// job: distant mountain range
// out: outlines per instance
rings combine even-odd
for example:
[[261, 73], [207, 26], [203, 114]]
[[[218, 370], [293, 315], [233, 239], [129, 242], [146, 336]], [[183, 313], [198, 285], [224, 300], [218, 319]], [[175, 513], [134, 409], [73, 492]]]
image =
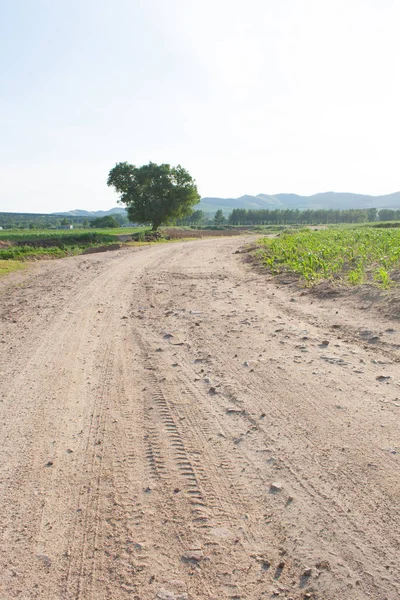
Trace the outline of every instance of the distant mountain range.
[[[206, 213], [214, 213], [221, 208], [226, 214], [231, 212], [234, 208], [257, 209], [297, 209], [301, 210], [310, 209], [341, 209], [374, 208], [381, 209], [385, 208], [400, 209], [400, 192], [384, 195], [376, 196], [348, 193], [325, 192], [309, 196], [303, 196], [295, 194], [278, 194], [274, 195], [260, 194], [255, 196], [245, 195], [238, 198], [226, 198], [208, 197], [202, 198], [200, 202], [195, 208]], [[126, 215], [126, 210], [121, 207], [116, 207], [106, 211], [89, 211], [78, 209], [67, 212], [58, 212], [52, 214], [63, 216], [78, 216], [92, 218], [106, 216], [112, 214], [119, 214]]]
[[51, 214], [57, 216], [72, 216], [94, 218], [101, 217], [110, 215], [115, 214], [120, 214], [126, 217], [126, 209], [121, 207], [115, 207], [105, 211], [100, 210], [98, 211], [89, 211], [81, 209], [77, 209], [66, 212], [56, 212]]
[[257, 209], [297, 209], [301, 210], [310, 209], [330, 209], [383, 208], [400, 208], [400, 191], [387, 195], [375, 196], [347, 193], [326, 192], [317, 194], [310, 196], [303, 196], [295, 194], [278, 194], [274, 195], [258, 194], [257, 196], [245, 195], [238, 198], [202, 198], [197, 208], [207, 212], [214, 212], [220, 208], [225, 212], [231, 212], [234, 208]]

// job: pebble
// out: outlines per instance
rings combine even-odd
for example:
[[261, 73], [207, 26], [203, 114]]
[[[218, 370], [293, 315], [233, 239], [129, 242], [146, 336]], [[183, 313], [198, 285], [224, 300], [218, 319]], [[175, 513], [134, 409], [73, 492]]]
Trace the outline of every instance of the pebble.
[[51, 566], [51, 560], [49, 556], [44, 554], [36, 554], [37, 558], [41, 560], [47, 568]]
[[281, 483], [273, 482], [270, 486], [270, 490], [272, 493], [276, 493], [282, 490], [282, 485]]
[[242, 414], [243, 412], [243, 410], [235, 407], [229, 407], [226, 409], [226, 413], [229, 414]]
[[186, 562], [198, 562], [202, 560], [204, 556], [202, 550], [189, 550], [182, 555], [182, 560]]
[[186, 593], [182, 594], [174, 594], [174, 593], [164, 589], [161, 589], [157, 594], [156, 596], [157, 600], [187, 600], [188, 598], [187, 594]]

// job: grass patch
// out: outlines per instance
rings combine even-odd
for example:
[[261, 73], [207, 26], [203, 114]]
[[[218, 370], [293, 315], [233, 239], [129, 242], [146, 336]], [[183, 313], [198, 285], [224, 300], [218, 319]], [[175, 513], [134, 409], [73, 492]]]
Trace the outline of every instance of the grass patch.
[[85, 231], [79, 232], [71, 230], [61, 231], [52, 231], [46, 230], [43, 232], [29, 232], [13, 231], [1, 232], [0, 239], [0, 260], [29, 260], [35, 258], [59, 258], [72, 255], [79, 254], [88, 248], [116, 243], [119, 240], [117, 235], [113, 235], [103, 231]]
[[86, 229], [61, 230], [57, 229], [30, 230], [12, 229], [0, 231], [0, 240], [13, 241], [25, 240], [32, 241], [39, 239], [52, 239], [67, 240], [71, 238], [84, 239], [88, 236], [89, 238], [92, 236], [111, 236], [115, 242], [115, 239], [120, 235], [130, 235], [142, 230], [144, 228], [115, 228], [105, 229], [90, 228]]
[[0, 260], [0, 277], [9, 273], [23, 269], [27, 265], [24, 265], [21, 261], [15, 260]]
[[278, 239], [262, 238], [254, 254], [272, 274], [287, 273], [296, 273], [306, 285], [311, 286], [323, 280], [329, 280], [358, 285], [367, 282], [375, 283], [383, 288], [388, 288], [394, 283], [390, 275], [400, 264], [400, 230], [395, 228], [383, 229], [368, 227], [355, 229], [331, 229], [314, 231], [308, 230], [283, 232]]

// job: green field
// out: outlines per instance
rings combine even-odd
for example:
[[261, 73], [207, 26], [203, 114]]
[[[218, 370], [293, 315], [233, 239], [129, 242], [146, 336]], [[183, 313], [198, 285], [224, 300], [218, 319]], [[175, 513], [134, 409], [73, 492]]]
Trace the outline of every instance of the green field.
[[400, 230], [395, 228], [391, 229], [379, 229], [371, 227], [364, 227], [355, 229], [336, 229], [289, 231], [284, 232], [277, 238], [262, 238], [259, 242], [255, 255], [272, 274], [287, 273], [295, 273], [308, 286], [313, 285], [323, 280], [329, 280], [337, 282], [358, 285], [369, 282], [387, 288], [393, 284], [392, 275], [394, 270], [400, 267]]
[[113, 236], [114, 242], [117, 235], [130, 235], [144, 229], [142, 228], [127, 228], [122, 228], [98, 229], [93, 228], [87, 229], [77, 229], [67, 230], [51, 229], [33, 230], [9, 229], [0, 231], [0, 240], [14, 241], [25, 240], [32, 241], [40, 239], [52, 239], [67, 240], [72, 237], [84, 239], [92, 234], [100, 236], [105, 235]]
[[143, 230], [141, 228], [120, 228], [116, 229], [59, 230], [8, 230], [0, 231], [0, 260], [29, 260], [33, 258], [58, 258], [78, 254], [90, 247], [115, 243], [119, 241], [118, 235], [129, 235]]

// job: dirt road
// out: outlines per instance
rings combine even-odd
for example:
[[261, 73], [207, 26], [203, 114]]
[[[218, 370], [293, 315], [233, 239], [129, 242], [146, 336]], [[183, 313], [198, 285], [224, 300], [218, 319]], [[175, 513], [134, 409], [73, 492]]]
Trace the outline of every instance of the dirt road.
[[400, 596], [399, 542], [400, 442], [399, 334], [397, 325], [370, 317], [358, 301], [320, 300], [285, 285], [278, 286], [243, 261], [243, 255], [234, 253], [245, 241], [237, 238], [152, 246], [40, 263], [29, 271], [0, 281], [0, 424], [0, 598], [54, 600], [169, 600], [305, 598], [337, 600], [380, 599], [397, 600]]

